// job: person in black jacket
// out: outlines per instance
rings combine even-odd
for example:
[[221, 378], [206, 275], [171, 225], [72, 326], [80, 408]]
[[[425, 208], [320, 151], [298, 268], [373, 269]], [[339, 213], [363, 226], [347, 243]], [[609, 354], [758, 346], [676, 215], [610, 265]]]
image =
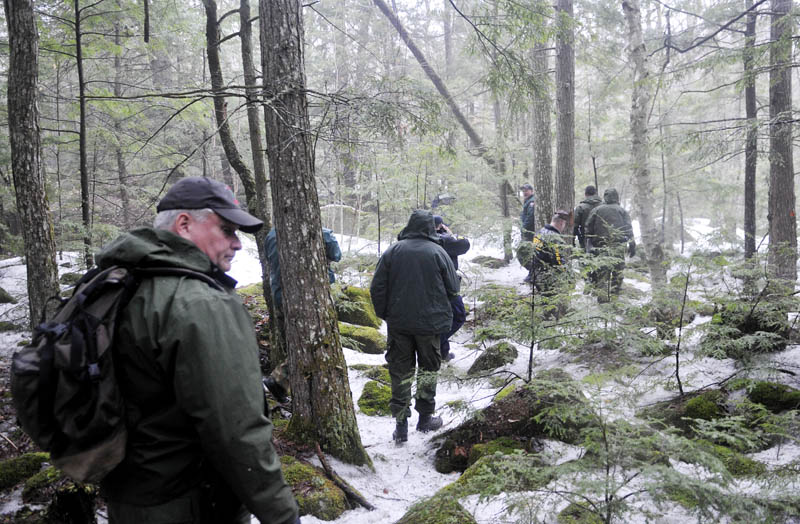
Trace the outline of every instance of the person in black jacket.
[[[456, 270], [458, 270], [458, 256], [465, 254], [470, 248], [470, 243], [468, 239], [454, 235], [447, 225], [443, 222], [443, 218], [438, 215], [434, 215], [434, 221], [437, 233], [445, 250], [450, 257]], [[453, 359], [454, 355], [450, 350], [449, 340], [463, 325], [466, 320], [466, 312], [463, 301], [462, 296], [458, 294], [450, 297], [450, 302], [453, 314], [453, 320], [449, 331], [441, 334], [440, 341], [440, 348], [442, 359], [448, 361]]]
[[420, 370], [417, 374], [416, 402], [415, 407], [419, 414], [417, 431], [425, 432], [440, 429], [443, 419], [434, 416], [437, 373], [441, 364], [440, 335], [448, 331], [452, 324], [452, 312], [449, 297], [459, 293], [459, 282], [453, 262], [441, 245], [441, 240], [435, 231], [433, 215], [428, 211], [418, 210], [413, 212], [407, 225], [398, 236], [398, 241], [390, 246], [379, 259], [370, 288], [371, 299], [377, 316], [385, 320], [388, 326], [388, 347], [386, 356], [391, 380], [392, 397], [389, 405], [396, 422], [393, 438], [397, 444], [407, 441], [408, 421], [410, 414], [411, 388], [418, 362]]
[[520, 217], [520, 226], [522, 238], [523, 241], [530, 241], [533, 239], [535, 232], [535, 200], [533, 187], [530, 183], [526, 183], [519, 187], [521, 189], [524, 201]]

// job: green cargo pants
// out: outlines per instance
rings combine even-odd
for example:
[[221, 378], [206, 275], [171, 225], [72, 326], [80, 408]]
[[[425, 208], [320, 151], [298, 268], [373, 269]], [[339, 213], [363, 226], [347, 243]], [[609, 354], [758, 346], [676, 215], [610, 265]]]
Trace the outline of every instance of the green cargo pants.
[[242, 504], [228, 496], [220, 497], [216, 503], [214, 493], [209, 491], [208, 486], [194, 488], [181, 496], [162, 504], [146, 506], [142, 506], [107, 500], [108, 520], [109, 524], [249, 524], [251, 520], [251, 515]]
[[[393, 416], [399, 421], [405, 421], [410, 415], [411, 390], [416, 371], [416, 397], [415, 409], [422, 415], [428, 415], [433, 414], [435, 407], [435, 399], [437, 380], [437, 374], [441, 364], [440, 343], [440, 335], [412, 335], [397, 333], [390, 330], [388, 334], [388, 349], [386, 355], [391, 381], [392, 397], [390, 403], [390, 408]], [[419, 370], [415, 370], [418, 364]]]

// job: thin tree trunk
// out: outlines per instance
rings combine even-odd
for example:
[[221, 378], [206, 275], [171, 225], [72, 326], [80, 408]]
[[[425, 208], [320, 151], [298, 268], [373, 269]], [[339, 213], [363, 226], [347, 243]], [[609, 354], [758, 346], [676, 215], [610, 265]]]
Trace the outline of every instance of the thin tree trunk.
[[796, 281], [797, 246], [792, 141], [791, 71], [792, 63], [792, 22], [790, 14], [792, 5], [791, 0], [771, 0], [772, 13], [770, 60], [770, 163], [769, 210], [768, 214], [770, 238], [768, 264], [771, 274], [780, 279], [792, 282]]
[[758, 126], [757, 119], [757, 109], [754, 62], [756, 25], [757, 15], [754, 11], [750, 11], [753, 5], [753, 0], [745, 0], [745, 7], [748, 11], [745, 35], [744, 71], [745, 87], [745, 101], [746, 117], [748, 126], [745, 147], [744, 216], [744, 227], [745, 239], [744, 244], [745, 258], [749, 259], [754, 256], [756, 249], [755, 243], [756, 229], [756, 182]]
[[647, 55], [642, 33], [641, 14], [638, 0], [623, 0], [622, 5], [629, 31], [629, 57], [633, 70], [633, 87], [630, 123], [632, 146], [631, 154], [632, 166], [632, 175], [636, 194], [634, 199], [636, 214], [639, 220], [645, 257], [648, 265], [654, 290], [660, 289], [666, 283], [666, 270], [663, 264], [664, 255], [654, 218], [654, 207], [652, 185], [648, 166], [649, 152], [647, 121], [650, 95], [646, 59]]
[[308, 118], [303, 53], [303, 26], [300, 0], [271, 0], [260, 2], [259, 14], [264, 92], [268, 107], [266, 111], [267, 149], [270, 169], [286, 321], [286, 338], [289, 351], [290, 380], [293, 396], [293, 413], [288, 430], [294, 437], [306, 443], [319, 442], [323, 449], [347, 463], [366, 464], [372, 463], [361, 443], [327, 273], [323, 244], [320, 212], [314, 174], [313, 139]]
[[535, 208], [537, 223], [542, 224], [549, 223], [554, 211], [553, 202], [553, 178], [552, 155], [551, 118], [551, 105], [549, 95], [549, 83], [547, 78], [548, 62], [546, 43], [537, 43], [531, 54], [532, 68], [534, 72], [540, 80], [541, 89], [537, 90], [532, 102], [532, 118], [533, 134], [532, 141], [534, 186], [536, 197], [536, 204]]
[[92, 239], [91, 208], [88, 169], [87, 165], [86, 122], [86, 99], [81, 37], [81, 17], [80, 0], [75, 0], [74, 9], [75, 44], [79, 94], [79, 165], [81, 192], [81, 203], [82, 221], [84, 229], [84, 260], [87, 268], [93, 266]]
[[556, 6], [558, 25], [556, 48], [556, 99], [557, 121], [556, 142], [555, 209], [562, 209], [571, 212], [574, 208], [574, 165], [575, 161], [574, 130], [574, 98], [575, 94], [574, 85], [574, 35], [573, 4], [572, 0], [558, 0]]
[[[127, 185], [127, 171], [124, 159], [122, 144], [123, 137], [122, 130], [122, 123], [120, 119], [115, 119], [114, 124], [115, 138], [116, 142], [115, 147], [115, 153], [117, 166], [120, 198], [121, 205], [123, 226], [126, 231], [131, 229], [131, 222], [130, 203]], [[123, 93], [122, 84], [122, 62], [120, 54], [122, 48], [121, 43], [119, 19], [114, 21], [114, 41], [117, 48], [114, 57], [114, 69], [115, 73], [114, 86], [114, 96], [121, 97]]]
[[55, 259], [55, 245], [42, 172], [37, 101], [38, 61], [38, 37], [32, 0], [4, 0], [4, 7], [8, 31], [9, 59], [7, 94], [8, 121], [12, 169], [17, 208], [21, 219], [27, 271], [27, 287], [29, 302], [29, 324], [32, 329], [40, 322], [49, 297], [57, 295], [59, 291], [58, 277]]

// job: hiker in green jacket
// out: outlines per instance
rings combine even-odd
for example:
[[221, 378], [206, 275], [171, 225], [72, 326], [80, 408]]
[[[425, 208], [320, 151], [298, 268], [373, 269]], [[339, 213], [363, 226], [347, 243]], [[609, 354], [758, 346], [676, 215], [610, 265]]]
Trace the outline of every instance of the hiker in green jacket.
[[625, 265], [626, 243], [629, 256], [634, 256], [636, 248], [630, 216], [619, 204], [619, 196], [616, 189], [610, 188], [604, 191], [604, 203], [596, 207], [590, 214], [586, 224], [586, 233], [587, 251], [596, 256], [602, 257], [598, 264], [598, 269], [592, 272], [590, 276], [598, 296], [598, 301], [607, 302], [612, 294], [617, 296], [621, 290]]
[[158, 276], [144, 280], [119, 318], [117, 355], [120, 366], [119, 381], [128, 411], [128, 440], [125, 458], [100, 484], [107, 501], [110, 524], [137, 524], [147, 522], [206, 524], [249, 524], [251, 512], [264, 524], [300, 523], [296, 501], [281, 472], [281, 463], [272, 444], [272, 423], [264, 414], [264, 400], [255, 334], [251, 319], [234, 290], [236, 282], [225, 274], [241, 245], [236, 231], [255, 232], [262, 227], [261, 221], [240, 209], [232, 192], [225, 185], [207, 178], [191, 177], [176, 182], [158, 205], [154, 228], [141, 228], [117, 238], [97, 258], [98, 266], [169, 267], [189, 269], [212, 277], [228, 291], [218, 291], [199, 279], [176, 276]]
[[397, 424], [392, 438], [399, 444], [407, 440], [412, 384], [418, 363], [416, 399], [415, 409], [420, 413], [416, 431], [427, 432], [439, 429], [443, 423], [441, 418], [434, 415], [437, 374], [441, 364], [440, 335], [450, 331], [453, 315], [449, 297], [458, 294], [460, 284], [451, 258], [444, 249], [435, 230], [433, 215], [428, 211], [418, 210], [413, 212], [407, 225], [398, 236], [398, 241], [390, 246], [379, 259], [370, 287], [371, 299], [377, 316], [385, 320], [388, 326], [388, 347], [386, 357], [389, 368], [392, 396], [389, 406]]
[[597, 190], [594, 185], [590, 185], [585, 188], [584, 198], [574, 210], [574, 216], [573, 237], [577, 239], [578, 246], [586, 252], [586, 223], [591, 212], [594, 208], [603, 203], [602, 198], [597, 195]]

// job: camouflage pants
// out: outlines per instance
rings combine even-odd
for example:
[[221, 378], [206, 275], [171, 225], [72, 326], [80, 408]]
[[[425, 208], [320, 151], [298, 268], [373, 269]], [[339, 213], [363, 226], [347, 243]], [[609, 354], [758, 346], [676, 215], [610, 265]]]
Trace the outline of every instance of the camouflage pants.
[[412, 384], [416, 375], [415, 409], [422, 415], [431, 415], [435, 410], [435, 398], [437, 382], [437, 375], [441, 364], [440, 343], [440, 335], [412, 335], [397, 333], [389, 329], [388, 338], [388, 349], [385, 357], [388, 364], [391, 381], [392, 397], [390, 403], [390, 408], [393, 416], [399, 421], [405, 421], [410, 415], [410, 408]]

